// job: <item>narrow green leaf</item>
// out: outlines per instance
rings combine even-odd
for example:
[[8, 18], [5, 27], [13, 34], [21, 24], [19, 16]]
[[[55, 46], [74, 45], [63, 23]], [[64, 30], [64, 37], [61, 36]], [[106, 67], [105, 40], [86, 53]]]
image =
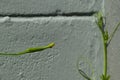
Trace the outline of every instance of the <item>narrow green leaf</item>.
[[80, 69], [79, 68], [79, 72], [85, 79], [90, 80], [92, 79], [89, 77], [88, 76], [85, 72]]
[[120, 21], [115, 27], [113, 31], [110, 36], [108, 43], [108, 45], [109, 45], [116, 32], [120, 26]]
[[101, 80], [110, 80], [110, 75], [106, 76], [102, 74], [100, 77], [101, 77]]

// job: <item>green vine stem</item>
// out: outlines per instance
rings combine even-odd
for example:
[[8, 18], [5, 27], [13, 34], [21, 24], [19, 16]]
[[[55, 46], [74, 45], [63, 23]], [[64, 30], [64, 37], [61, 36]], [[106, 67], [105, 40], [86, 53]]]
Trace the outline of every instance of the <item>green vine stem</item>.
[[45, 46], [37, 47], [29, 48], [23, 51], [16, 53], [1, 53], [0, 51], [0, 55], [12, 55], [10, 56], [23, 55], [24, 54], [36, 52], [45, 50], [46, 49], [51, 48], [56, 44], [53, 42]]
[[[115, 28], [111, 34], [109, 38], [108, 31], [104, 29], [105, 25], [104, 22], [104, 18], [102, 14], [102, 12], [97, 12], [95, 15], [95, 16], [97, 19], [96, 23], [99, 28], [102, 35], [104, 50], [104, 64], [103, 62], [104, 65], [103, 70], [103, 74], [100, 76], [101, 80], [110, 80], [110, 75], [107, 74], [107, 66], [108, 68], [107, 64], [108, 60], [107, 62], [107, 48], [111, 41], [114, 36], [114, 34], [115, 34], [117, 30], [120, 25], [120, 21], [117, 25], [116, 27], [115, 25]], [[92, 78], [91, 78], [86, 75], [86, 73], [84, 73], [84, 71], [78, 69], [79, 73], [86, 79], [88, 80], [92, 80]]]
[[107, 59], [108, 61], [107, 56], [107, 48], [115, 34], [117, 30], [120, 25], [120, 21], [117, 25], [116, 27], [115, 25], [115, 28], [111, 34], [109, 38], [108, 31], [103, 29], [105, 28], [104, 27], [103, 16], [101, 12], [98, 12], [96, 18], [97, 16], [97, 21], [98, 19], [97, 24], [102, 34], [103, 41], [104, 47], [104, 72], [101, 77], [102, 80], [110, 80], [110, 75], [107, 74], [107, 61], [108, 63]]
[[108, 46], [109, 45], [111, 41], [114, 36], [115, 33], [120, 25], [120, 22], [119, 22], [110, 36], [110, 38], [108, 42]]
[[[104, 72], [101, 77], [102, 79], [102, 80], [106, 80], [107, 76], [107, 46], [108, 36], [108, 32], [104, 30], [104, 27], [103, 16], [101, 12], [100, 12], [96, 14], [97, 20], [97, 22], [96, 22], [101, 32], [103, 40], [104, 50]], [[103, 79], [103, 78], [104, 78], [105, 79]]]

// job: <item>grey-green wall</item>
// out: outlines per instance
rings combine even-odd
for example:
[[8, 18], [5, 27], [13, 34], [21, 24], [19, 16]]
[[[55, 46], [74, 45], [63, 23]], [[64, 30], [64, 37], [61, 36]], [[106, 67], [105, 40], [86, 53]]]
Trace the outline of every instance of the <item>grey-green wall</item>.
[[[104, 4], [104, 0], [0, 0], [0, 52], [18, 52], [23, 50], [29, 47], [33, 47], [46, 45], [51, 42], [55, 42], [55, 46], [53, 48], [47, 49], [41, 52], [38, 52], [27, 54], [20, 56], [0, 56], [0, 80], [84, 80], [84, 78], [79, 74], [78, 69], [79, 68], [83, 69], [88, 75], [92, 77], [92, 79], [99, 80], [100, 80], [100, 75], [102, 74], [103, 70], [103, 46], [101, 34], [97, 25], [96, 24], [95, 20], [96, 20], [94, 16], [92, 16], [93, 13], [98, 11], [102, 11], [106, 13], [106, 11], [110, 13], [109, 15], [107, 15], [107, 22], [108, 24], [110, 20], [108, 16], [111, 15], [112, 14], [108, 11], [110, 9], [108, 4], [110, 1]], [[111, 75], [111, 80], [118, 80], [120, 75], [116, 75], [120, 70], [118, 70], [120, 64], [117, 64], [119, 59], [119, 48], [115, 48], [120, 45], [114, 42], [119, 41], [117, 37], [112, 42], [110, 46], [109, 53], [109, 70], [108, 70], [112, 76]], [[116, 63], [115, 67], [112, 66]], [[114, 25], [111, 23], [110, 21], [110, 25]], [[111, 32], [112, 29], [108, 30]], [[106, 5], [108, 8], [106, 9]], [[112, 45], [112, 50], [111, 48]]]
[[[108, 48], [108, 53], [109, 51], [108, 58], [108, 62], [109, 60], [108, 64], [109, 68], [109, 72], [111, 76], [111, 80], [119, 80], [120, 78], [120, 61], [119, 63], [120, 59], [120, 43], [119, 45], [120, 37], [120, 28], [118, 28], [118, 29], [111, 42], [111, 43]], [[109, 33], [111, 33], [115, 27], [116, 25], [117, 27], [117, 25], [120, 21], [120, 4], [119, 6], [120, 2], [119, 0], [105, 0], [105, 10], [106, 14], [105, 12], [106, 16], [106, 27], [109, 31]]]

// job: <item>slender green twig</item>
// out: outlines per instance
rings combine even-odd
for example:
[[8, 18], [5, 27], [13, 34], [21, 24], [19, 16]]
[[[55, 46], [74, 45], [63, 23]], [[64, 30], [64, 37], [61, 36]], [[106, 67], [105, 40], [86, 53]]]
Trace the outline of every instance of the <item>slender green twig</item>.
[[80, 69], [78, 70], [79, 72], [85, 79], [90, 80], [92, 79], [89, 77], [88, 76], [83, 70]]
[[[101, 12], [99, 12], [95, 14], [95, 15], [97, 19], [96, 23], [98, 26], [102, 35], [103, 42], [104, 50], [104, 65], [103, 69], [104, 71], [102, 75], [101, 76], [101, 80], [110, 80], [110, 75], [107, 74], [107, 48], [111, 41], [114, 36], [114, 34], [115, 34], [117, 30], [120, 25], [120, 22], [119, 22], [111, 34], [109, 38], [108, 31], [104, 29], [105, 24], [104, 24], [103, 20], [103, 16]], [[83, 71], [79, 70], [81, 73], [80, 74], [85, 78], [89, 80], [90, 79]]]
[[29, 48], [21, 52], [15, 53], [0, 53], [0, 55], [9, 55], [13, 56], [17, 55], [21, 55], [25, 54], [30, 53], [41, 51], [46, 49], [51, 48], [56, 44], [52, 42], [52, 43], [49, 44], [45, 46], [37, 47]]
[[103, 24], [103, 19], [102, 12], [101, 14], [100, 12], [96, 14], [97, 20], [97, 22], [96, 22], [101, 32], [103, 40], [104, 50], [104, 71], [103, 75], [106, 76], [107, 74], [107, 49], [105, 37], [105, 32], [103, 27], [104, 23]]
[[109, 45], [111, 41], [114, 36], [115, 33], [120, 25], [120, 22], [119, 22], [112, 33], [111, 32], [110, 38], [108, 42], [108, 46]]
[[110, 77], [107, 73], [107, 45], [109, 38], [108, 31], [106, 30], [105, 32], [104, 27], [103, 16], [101, 12], [98, 12], [96, 16], [98, 21], [97, 20], [97, 24], [101, 32], [103, 40], [104, 50], [104, 71], [102, 75], [101, 74], [101, 79], [104, 80], [109, 80], [110, 78]]
[[88, 80], [92, 80], [91, 77], [89, 77], [87, 73], [86, 73], [80, 68], [79, 67], [79, 63], [80, 59], [85, 60], [84, 64], [85, 63], [88, 64], [90, 68], [92, 71], [92, 76], [94, 72], [94, 69], [92, 69], [92, 65], [89, 59], [87, 61], [85, 57], [81, 56], [79, 56], [77, 62], [76, 66], [77, 66], [78, 71], [84, 78]]

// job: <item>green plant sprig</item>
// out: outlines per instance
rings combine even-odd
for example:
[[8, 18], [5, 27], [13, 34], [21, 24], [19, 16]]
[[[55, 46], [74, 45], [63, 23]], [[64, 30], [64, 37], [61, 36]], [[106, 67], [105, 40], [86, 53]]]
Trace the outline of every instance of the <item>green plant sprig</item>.
[[[109, 37], [108, 31], [104, 29], [105, 25], [104, 22], [104, 18], [102, 12], [97, 12], [95, 15], [96, 19], [97, 17], [96, 23], [99, 28], [100, 31], [102, 35], [104, 50], [104, 61], [103, 65], [104, 63], [103, 71], [104, 71], [102, 75], [100, 76], [101, 80], [110, 80], [110, 75], [107, 74], [107, 61], [108, 63], [107, 58], [107, 48], [115, 34], [118, 29], [119, 25], [120, 27], [120, 21], [117, 25], [116, 27], [115, 25], [115, 28]], [[85, 71], [83, 71], [79, 69], [78, 68], [79, 73], [86, 79], [89, 80], [93, 80], [89, 77], [88, 77], [86, 73], [83, 72]]]
[[46, 49], [51, 48], [56, 44], [53, 42], [45, 46], [37, 47], [29, 48], [23, 51], [16, 53], [1, 53], [0, 51], [0, 55], [10, 55], [8, 56], [12, 55], [10, 56], [23, 55], [24, 54], [36, 52], [45, 50]]
[[104, 71], [102, 75], [101, 76], [101, 80], [109, 80], [110, 78], [110, 77], [107, 73], [107, 49], [108, 41], [109, 37], [108, 32], [107, 30], [104, 30], [104, 27], [103, 16], [101, 12], [98, 12], [96, 15], [97, 21], [98, 22], [96, 22], [101, 32], [103, 40], [104, 50]]

